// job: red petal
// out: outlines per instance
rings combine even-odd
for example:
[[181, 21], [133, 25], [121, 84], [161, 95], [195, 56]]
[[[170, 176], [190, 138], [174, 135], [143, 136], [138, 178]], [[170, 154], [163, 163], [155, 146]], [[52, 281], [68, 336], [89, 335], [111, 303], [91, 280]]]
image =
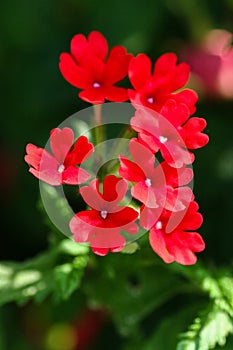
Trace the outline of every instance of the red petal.
[[164, 262], [169, 263], [173, 262], [175, 259], [173, 255], [169, 252], [166, 245], [166, 241], [164, 238], [164, 236], [161, 231], [157, 230], [156, 230], [152, 228], [150, 231], [149, 236], [149, 241], [152, 248], [164, 261]]
[[135, 186], [133, 186], [131, 190], [132, 196], [143, 203], [148, 207], [150, 208], [154, 208], [158, 207], [156, 193], [153, 189], [153, 188], [146, 186], [145, 181], [137, 183]]
[[189, 77], [190, 69], [189, 65], [185, 63], [182, 63], [176, 66], [177, 56], [172, 53], [168, 53], [163, 55], [156, 61], [154, 70], [153, 79], [159, 82], [159, 85], [163, 86], [163, 90], [167, 92], [171, 92], [177, 90], [185, 85]]
[[187, 105], [189, 109], [190, 114], [191, 116], [194, 112], [195, 114], [196, 109], [195, 105], [198, 99], [198, 96], [196, 92], [190, 89], [186, 89], [174, 94], [173, 95], [172, 93], [170, 98], [174, 99], [179, 103], [183, 103]]
[[184, 164], [189, 164], [193, 163], [194, 159], [194, 155], [186, 150], [182, 148], [177, 144], [173, 142], [169, 141], [167, 141], [163, 146], [162, 144], [160, 149], [163, 157], [169, 165], [176, 168], [180, 168], [184, 166]]
[[103, 87], [106, 83], [104, 80], [104, 70], [105, 66], [104, 62], [94, 55], [87, 55], [85, 58], [85, 70], [91, 78], [91, 86], [95, 85], [94, 84], [94, 83], [98, 83]]
[[[26, 149], [27, 154], [26, 155], [24, 158], [25, 160], [28, 164], [29, 165], [33, 167], [37, 170], [39, 170], [40, 166], [40, 164], [43, 152], [48, 152], [41, 148], [36, 146], [32, 144], [27, 144]], [[51, 154], [50, 156], [52, 157]], [[49, 155], [48, 156], [49, 158]]]
[[72, 130], [72, 129], [66, 127], [66, 128], [61, 129], [57, 128], [53, 129], [50, 134], [50, 143], [51, 149], [57, 161], [61, 164], [63, 164], [64, 160], [70, 149], [73, 143], [74, 139], [74, 134]]
[[99, 32], [97, 31], [93, 31], [89, 34], [88, 39], [88, 45], [89, 47], [98, 58], [102, 60], [106, 57], [108, 49], [108, 45], [107, 41], [103, 35]]
[[129, 147], [131, 155], [136, 164], [142, 169], [145, 174], [147, 174], [147, 171], [151, 171], [151, 169], [154, 169], [155, 160], [155, 156], [154, 155], [145, 145], [140, 142], [135, 138], [134, 138], [130, 140]]
[[114, 201], [115, 205], [121, 201], [124, 197], [127, 191], [128, 186], [126, 181], [122, 179], [118, 178], [114, 175], [109, 175], [107, 176], [106, 176], [103, 182], [103, 196], [102, 194], [103, 199], [110, 202]]
[[59, 186], [61, 183], [61, 174], [57, 173], [55, 170], [49, 169], [42, 171], [38, 171], [32, 168], [30, 168], [29, 171], [31, 173], [36, 177], [42, 181], [50, 185], [55, 186]]
[[109, 248], [103, 248], [93, 247], [91, 246], [92, 251], [96, 254], [100, 256], [104, 256], [108, 254], [109, 250]]
[[150, 59], [147, 55], [143, 54], [140, 54], [136, 56], [137, 57], [131, 59], [128, 70], [129, 78], [134, 88], [137, 90], [141, 89], [145, 84], [147, 80], [151, 77], [151, 70], [152, 64]]
[[126, 50], [124, 47], [120, 46], [116, 46], [111, 49], [111, 50], [107, 61], [105, 65], [104, 73], [105, 81], [112, 85], [121, 80], [125, 78], [127, 74], [129, 62], [132, 56], [132, 55], [127, 54]]
[[170, 83], [171, 91], [175, 91], [183, 87], [187, 82], [189, 78], [190, 70], [190, 68], [188, 64], [184, 63], [180, 63], [180, 64], [176, 66], [176, 67], [173, 71], [170, 77]]
[[176, 54], [172, 53], [165, 53], [159, 57], [155, 63], [153, 75], [155, 77], [163, 75], [166, 75], [170, 72], [168, 71], [174, 69], [175, 66], [177, 61], [177, 57]]
[[62, 183], [64, 184], [77, 185], [85, 182], [89, 180], [90, 176], [90, 174], [83, 169], [82, 168], [78, 168], [71, 166], [69, 167], [63, 171], [62, 176]]
[[79, 64], [82, 63], [83, 59], [85, 58], [85, 54], [88, 48], [87, 40], [86, 40], [85, 36], [81, 34], [78, 34], [74, 36], [71, 41], [71, 53], [72, 55]]
[[69, 165], [75, 165], [80, 164], [89, 158], [92, 154], [94, 150], [94, 148], [93, 144], [88, 142], [88, 138], [84, 136], [80, 136], [75, 142], [73, 150], [70, 152], [69, 153], [65, 160], [65, 164], [68, 166]]
[[[104, 220], [101, 216], [100, 211], [92, 210], [88, 210], [79, 212], [76, 216], [81, 221], [82, 225], [86, 224], [87, 226], [86, 231], [89, 232], [95, 228], [95, 232], [103, 231], [107, 233], [109, 229], [115, 229], [122, 230], [126, 229], [128, 224], [136, 220], [138, 216], [138, 213], [134, 209], [126, 207], [117, 207], [119, 211], [110, 213], [109, 212]], [[76, 222], [76, 227], [81, 224], [78, 222]]]
[[140, 225], [144, 228], [148, 230], [152, 228], [156, 223], [158, 221], [163, 209], [162, 207], [154, 208], [149, 208], [143, 205], [140, 210]]
[[105, 201], [99, 193], [97, 188], [98, 186], [98, 180], [93, 180], [91, 184], [88, 186], [83, 186], [79, 191], [87, 205], [96, 210], [97, 211], [99, 211], [107, 207], [108, 206], [108, 202]]
[[145, 180], [146, 177], [144, 172], [143, 171], [138, 165], [131, 161], [127, 159], [127, 158], [123, 156], [119, 156], [120, 162], [119, 174], [124, 178], [129, 181], [136, 182], [140, 181]]
[[139, 142], [146, 146], [151, 152], [157, 153], [159, 150], [159, 143], [157, 138], [156, 138], [152, 135], [147, 135], [145, 132], [145, 135], [142, 131], [142, 133], [139, 133], [138, 136]]
[[187, 185], [193, 178], [193, 170], [190, 168], [183, 167], [181, 168], [176, 168], [169, 166], [166, 162], [162, 162], [161, 165], [164, 175], [165, 173], [166, 180], [166, 184], [171, 186], [173, 187], [177, 187]]
[[74, 36], [71, 42], [71, 53], [75, 60], [77, 64], [83, 67], [87, 68], [91, 68], [91, 63], [96, 59], [101, 62], [103, 62], [107, 54], [108, 48], [107, 42], [105, 38], [98, 32], [94, 31], [89, 34], [87, 41], [84, 35], [80, 34]]
[[165, 262], [169, 263], [173, 261], [177, 262], [184, 265], [190, 265], [195, 263], [197, 259], [193, 252], [200, 252], [206, 247], [202, 238], [198, 233], [194, 232], [186, 232], [179, 230], [177, 230], [170, 234], [165, 234], [160, 230], [153, 229], [151, 229], [149, 239], [150, 239], [150, 243], [153, 249]]
[[109, 249], [113, 252], [117, 252], [121, 251], [124, 247], [126, 242], [124, 237], [114, 230], [110, 230], [107, 232], [97, 232], [95, 237], [91, 240], [91, 247], [94, 253], [98, 254], [99, 255], [106, 255]]
[[131, 118], [130, 122], [131, 126], [135, 131], [146, 134], [151, 135], [158, 138], [159, 134], [159, 121], [161, 118], [158, 113], [153, 111], [149, 112], [148, 109], [144, 108], [146, 109], [140, 109], [136, 110], [135, 116]]
[[199, 228], [201, 226], [203, 219], [201, 214], [197, 212], [198, 208], [198, 207], [197, 203], [192, 200], [195, 198], [191, 198], [186, 204], [186, 208], [183, 211], [170, 213], [169, 214], [166, 219], [167, 223], [165, 229], [166, 233], [170, 233], [176, 229], [187, 230], [195, 230]]
[[202, 238], [198, 233], [194, 232], [175, 231], [167, 242], [168, 248], [171, 253], [174, 257], [177, 262], [183, 265], [190, 265], [195, 264], [197, 259], [195, 255], [194, 256], [194, 252], [200, 252], [205, 249], [205, 244]]
[[179, 103], [179, 104], [174, 100], [170, 100], [167, 100], [160, 111], [161, 115], [162, 115], [175, 126], [178, 127], [182, 125], [189, 117], [190, 113], [188, 107], [183, 103]]
[[199, 207], [197, 203], [193, 201], [192, 201], [189, 206], [182, 221], [179, 226], [180, 229], [187, 230], [195, 230], [199, 228], [202, 225], [203, 219], [202, 215], [198, 212]]
[[135, 221], [138, 217], [138, 212], [135, 210], [131, 208], [127, 207], [119, 207], [117, 208], [121, 210], [114, 213], [109, 213], [107, 217], [107, 219], [105, 219], [105, 227], [108, 228], [117, 228], [120, 230], [126, 230], [128, 224]]
[[202, 118], [194, 117], [190, 119], [189, 119], [180, 132], [180, 133], [184, 140], [187, 147], [187, 148], [194, 149], [200, 148], [204, 146], [208, 143], [209, 139], [209, 137], [205, 134], [201, 133], [201, 132], [206, 126], [206, 120]]
[[102, 88], [95, 88], [91, 87], [85, 90], [80, 92], [78, 96], [85, 101], [93, 104], [97, 104], [104, 103], [105, 100], [104, 91]]
[[128, 93], [129, 99], [134, 107], [136, 108], [140, 105], [143, 105], [143, 102], [141, 100], [141, 94], [137, 93], [135, 90], [129, 89], [128, 88]]
[[98, 187], [98, 180], [93, 180], [89, 186], [85, 186], [80, 189], [80, 192], [83, 197], [84, 201], [92, 208], [96, 209], [97, 211], [106, 210], [109, 212], [117, 212], [121, 210], [121, 207], [117, 207], [117, 205], [124, 197], [127, 190], [127, 183], [122, 179], [115, 177], [115, 175], [109, 175], [104, 179], [103, 188], [103, 194], [100, 193]]
[[[184, 210], [189, 204], [193, 199], [193, 195], [192, 190], [188, 187], [181, 187], [174, 189], [170, 187], [167, 188], [166, 198], [166, 202], [164, 206], [164, 208], [170, 211], [174, 212], [178, 212]], [[170, 228], [169, 226], [169, 233], [172, 229], [171, 226]]]
[[30, 166], [34, 167], [29, 169], [29, 173], [30, 171], [34, 176], [47, 183], [56, 186], [61, 184], [61, 175], [57, 171], [59, 164], [55, 158], [49, 153], [47, 151], [32, 144], [28, 144], [26, 148], [27, 153], [29, 153], [25, 156], [25, 160]]
[[130, 223], [124, 227], [123, 231], [125, 231], [130, 234], [137, 234], [138, 232], [138, 225], [136, 223], [132, 222]]
[[113, 102], [123, 102], [129, 100], [128, 93], [127, 89], [120, 87], [113, 86], [109, 86], [104, 89], [104, 94], [106, 99]]
[[87, 211], [82, 211], [76, 214], [76, 217], [79, 219], [76, 224], [77, 231], [78, 229], [77, 225], [81, 225], [79, 224], [86, 226], [85, 230], [88, 232], [90, 232], [97, 227], [103, 227], [103, 223], [104, 221], [100, 215], [100, 212], [95, 210], [85, 210]]
[[80, 212], [77, 214], [71, 219], [69, 224], [70, 230], [74, 235], [74, 240], [77, 242], [89, 242], [89, 239], [91, 234], [93, 230], [93, 226], [89, 225], [86, 221], [82, 219], [83, 218], [81, 217], [86, 215], [86, 211], [82, 212]]
[[89, 87], [90, 86], [92, 82], [92, 78], [89, 72], [85, 70], [81, 67], [77, 65], [72, 57], [72, 56], [67, 53], [62, 53], [60, 57], [60, 61], [59, 66], [61, 72], [64, 78], [72, 85], [76, 87], [81, 89], [85, 89]]

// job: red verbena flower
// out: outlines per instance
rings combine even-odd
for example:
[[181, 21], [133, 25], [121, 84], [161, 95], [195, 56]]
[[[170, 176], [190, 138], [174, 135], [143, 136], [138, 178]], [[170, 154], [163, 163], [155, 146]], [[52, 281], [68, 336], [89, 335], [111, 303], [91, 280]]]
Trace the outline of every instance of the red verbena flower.
[[34, 176], [47, 183], [54, 186], [65, 184], [76, 185], [87, 181], [91, 176], [83, 169], [76, 166], [80, 164], [92, 155], [94, 148], [92, 144], [88, 142], [87, 136], [80, 136], [76, 141], [73, 148], [72, 147], [74, 140], [74, 132], [69, 128], [66, 127], [62, 129], [56, 128], [51, 131], [50, 138], [50, 145], [53, 155], [46, 150], [29, 143], [26, 147], [27, 154], [25, 157], [25, 161], [29, 164], [30, 168], [29, 170]]
[[60, 57], [60, 70], [64, 78], [72, 85], [83, 90], [79, 93], [79, 97], [84, 100], [93, 104], [104, 103], [105, 99], [116, 102], [122, 102], [128, 100], [128, 94], [127, 89], [121, 87], [115, 86], [115, 84], [126, 77], [129, 63], [129, 62], [133, 55], [127, 53], [125, 48], [121, 46], [116, 46], [111, 49], [108, 55], [108, 43], [101, 33], [94, 31], [89, 34], [88, 39], [86, 39], [84, 35], [80, 34], [74, 36], [71, 42], [71, 53], [62, 53]]
[[233, 98], [233, 48], [232, 44], [233, 34], [225, 30], [216, 29], [208, 32], [203, 39], [199, 47], [188, 47], [184, 48], [184, 56], [188, 63], [190, 64], [192, 73], [198, 76], [198, 82], [202, 83], [202, 88], [204, 88], [206, 94], [219, 97], [231, 99]]
[[192, 190], [188, 187], [180, 187], [189, 183], [193, 176], [192, 170], [184, 167], [179, 169], [172, 168], [164, 162], [154, 167], [155, 163], [155, 156], [151, 151], [140, 143], [139, 143], [137, 139], [132, 139], [129, 144], [130, 153], [134, 162], [121, 155], [119, 156], [120, 162], [119, 174], [127, 180], [136, 183], [132, 188], [131, 191], [132, 196], [143, 203], [148, 207], [153, 208], [160, 207], [161, 211], [164, 208], [173, 211], [179, 211], [184, 209], [193, 198]]
[[[140, 222], [142, 227], [150, 230], [149, 237], [150, 244], [152, 248], [166, 263], [177, 262], [184, 265], [190, 265], [195, 263], [197, 259], [194, 253], [203, 251], [205, 248], [205, 244], [201, 236], [196, 232], [192, 232], [201, 226], [203, 220], [201, 215], [198, 211], [198, 204], [192, 200], [187, 209], [182, 212], [173, 212], [164, 210], [158, 219], [156, 212], [156, 209], [141, 207], [141, 218]], [[170, 221], [176, 222], [169, 225], [173, 227], [172, 231], [167, 230]], [[153, 227], [150, 226], [153, 221]], [[156, 217], [156, 222], [154, 219]]]
[[182, 167], [187, 164], [193, 163], [194, 159], [194, 154], [190, 153], [186, 148], [193, 149], [203, 147], [207, 143], [209, 139], [207, 135], [200, 132], [205, 128], [206, 124], [205, 119], [195, 117], [188, 119], [190, 114], [186, 105], [182, 103], [178, 103], [174, 100], [168, 100], [161, 109], [160, 113], [141, 107], [137, 107], [134, 117], [131, 118], [131, 127], [139, 133], [138, 137], [141, 142], [148, 147], [151, 151], [156, 152], [160, 150], [163, 157], [169, 165], [177, 168]]
[[140, 54], [130, 61], [128, 73], [129, 74], [129, 78], [135, 90], [129, 89], [129, 97], [132, 103], [138, 105], [143, 105], [159, 112], [165, 102], [169, 99], [173, 99], [179, 102], [185, 103], [188, 107], [191, 115], [196, 111], [195, 104], [197, 101], [197, 94], [192, 90], [188, 89], [178, 92], [176, 91], [183, 87], [188, 81], [190, 70], [189, 66], [185, 63], [181, 63], [177, 65], [177, 56], [173, 53], [166, 53], [159, 57], [155, 64], [153, 74], [152, 73], [152, 63], [149, 57], [144, 54]]
[[127, 182], [113, 175], [107, 175], [103, 182], [103, 194], [99, 190], [99, 183], [97, 179], [93, 180], [89, 186], [85, 186], [80, 189], [80, 192], [84, 200], [91, 209], [79, 212], [70, 220], [70, 229], [74, 236], [74, 240], [77, 242], [89, 242], [93, 252], [99, 255], [106, 255], [110, 249], [111, 252], [117, 252], [122, 250], [126, 242], [125, 238], [120, 233], [122, 230], [132, 234], [137, 233], [138, 226], [135, 223], [138, 217], [138, 212], [132, 208], [118, 205], [125, 195], [127, 190]]

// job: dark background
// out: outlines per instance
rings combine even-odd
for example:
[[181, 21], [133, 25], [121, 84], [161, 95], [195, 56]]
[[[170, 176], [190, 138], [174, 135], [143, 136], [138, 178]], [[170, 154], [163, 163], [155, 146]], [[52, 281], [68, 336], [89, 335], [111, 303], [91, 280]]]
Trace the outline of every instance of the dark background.
[[[128, 51], [136, 54], [145, 51], [154, 61], [162, 52], [175, 51], [179, 56], [184, 45], [193, 45], [199, 42], [207, 31], [214, 28], [222, 28], [233, 32], [233, 1], [183, 0], [149, 0], [143, 4], [141, 0], [127, 0], [115, 2], [103, 0], [98, 2], [89, 0], [20, 0], [7, 0], [0, 2], [0, 20], [1, 42], [0, 60], [1, 78], [1, 137], [0, 146], [1, 168], [0, 178], [1, 198], [1, 260], [23, 260], [32, 256], [46, 248], [48, 230], [37, 204], [39, 194], [38, 181], [28, 173], [28, 166], [24, 162], [25, 147], [28, 141], [43, 147], [48, 138], [49, 131], [74, 112], [89, 105], [77, 99], [77, 90], [68, 84], [62, 77], [58, 68], [59, 56], [61, 52], [68, 51], [71, 38], [76, 33], [88, 34], [91, 30], [99, 30], [108, 40], [109, 46], [120, 45], [126, 46]], [[209, 263], [227, 264], [232, 260], [233, 234], [232, 226], [233, 208], [233, 101], [214, 97], [200, 96], [196, 114], [207, 119], [208, 124], [207, 131], [210, 137], [210, 142], [207, 147], [196, 152], [197, 160], [194, 165], [195, 176], [194, 191], [205, 220], [201, 230], [207, 244], [207, 248], [201, 257]], [[35, 349], [28, 344], [28, 340], [22, 340], [16, 326], [14, 332], [18, 343], [11, 349]], [[4, 319], [20, 320], [19, 311], [13, 305], [4, 310]], [[45, 313], [50, 313], [44, 305]]]

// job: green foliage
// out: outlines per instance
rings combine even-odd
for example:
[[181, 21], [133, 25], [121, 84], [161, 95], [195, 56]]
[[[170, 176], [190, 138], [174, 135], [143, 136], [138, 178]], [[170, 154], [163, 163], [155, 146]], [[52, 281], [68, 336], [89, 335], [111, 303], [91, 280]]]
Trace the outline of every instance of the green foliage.
[[229, 333], [233, 333], [233, 322], [229, 315], [225, 312], [221, 310], [215, 305], [211, 309], [204, 312], [197, 318], [195, 319], [193, 324], [189, 327], [189, 331], [182, 336], [184, 338], [179, 343], [176, 350], [206, 350], [213, 349], [218, 344], [222, 346], [226, 343], [226, 338]]
[[[177, 346], [177, 350], [206, 350], [215, 348], [218, 343], [221, 346], [225, 345], [227, 336], [231, 333], [233, 333], [233, 281], [233, 277], [225, 276], [215, 278], [209, 275], [204, 278], [202, 282], [202, 289], [208, 293], [210, 298], [209, 304], [206, 310], [201, 313], [200, 316], [195, 319], [193, 324], [190, 326], [188, 331], [182, 335], [182, 339]], [[223, 274], [223, 270], [222, 272], [218, 274]]]
[[169, 270], [164, 264], [160, 264], [159, 260], [148, 249], [143, 249], [132, 255], [122, 254], [120, 257], [116, 255], [111, 255], [103, 259], [96, 259], [92, 271], [89, 271], [90, 275], [84, 281], [84, 289], [87, 295], [90, 305], [97, 307], [107, 307], [110, 311], [114, 321], [119, 331], [126, 336], [132, 333], [140, 322], [155, 309], [169, 300], [175, 295], [179, 294], [188, 287], [187, 281], [184, 281]]
[[[233, 278], [228, 270], [216, 270], [208, 269], [200, 264], [190, 267], [181, 266], [177, 264], [167, 265], [161, 262], [141, 239], [142, 250], [139, 244], [134, 244], [125, 249], [124, 254], [111, 254], [104, 258], [89, 254], [89, 248], [84, 245], [77, 244], [69, 239], [65, 239], [44, 253], [24, 263], [4, 262], [0, 263], [0, 305], [13, 301], [21, 304], [31, 299], [41, 302], [50, 295], [55, 302], [67, 301], [73, 292], [81, 287], [91, 308], [102, 308], [107, 309], [119, 332], [125, 340], [121, 350], [151, 350], [156, 349], [199, 350], [209, 350], [226, 344], [227, 336], [233, 332]], [[149, 336], [144, 333], [144, 326], [148, 322], [151, 328]], [[177, 310], [175, 300], [182, 297], [182, 307]], [[187, 332], [183, 333], [188, 323], [191, 323]], [[84, 277], [84, 270], [88, 263], [88, 268]], [[177, 334], [181, 334], [178, 342]]]
[[172, 312], [167, 315], [165, 315], [159, 324], [153, 329], [152, 333], [149, 338], [145, 340], [143, 350], [164, 349], [174, 349], [177, 342], [177, 336], [186, 326], [190, 322], [192, 318], [197, 312], [199, 307], [203, 306], [203, 301], [201, 302], [197, 300], [195, 301], [197, 302], [190, 304], [185, 303], [181, 309], [175, 312]]
[[24, 263], [4, 262], [0, 263], [0, 305], [13, 301], [20, 303], [22, 303], [32, 298], [36, 301], [40, 302], [44, 300], [48, 295], [52, 294], [53, 298], [57, 301], [68, 299], [73, 292], [80, 284], [83, 272], [88, 260], [88, 247], [78, 245], [68, 239], [62, 241], [59, 245], [40, 255]]

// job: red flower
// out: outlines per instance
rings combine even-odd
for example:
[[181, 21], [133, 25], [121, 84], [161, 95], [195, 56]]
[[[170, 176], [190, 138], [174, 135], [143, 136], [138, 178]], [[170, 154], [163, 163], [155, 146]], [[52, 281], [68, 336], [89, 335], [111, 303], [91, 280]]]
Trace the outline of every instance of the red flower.
[[194, 160], [194, 155], [187, 150], [187, 148], [194, 149], [205, 146], [209, 140], [208, 136], [200, 132], [206, 127], [206, 119], [194, 117], [189, 119], [189, 112], [187, 106], [182, 103], [177, 104], [176, 100], [168, 100], [161, 109], [160, 113], [141, 107], [136, 110], [135, 116], [131, 118], [131, 127], [135, 130], [139, 132], [139, 140], [148, 147], [152, 151], [157, 153], [159, 149], [163, 157], [169, 165], [178, 168], [182, 167], [186, 164], [191, 164]]
[[29, 164], [30, 168], [29, 170], [34, 176], [47, 183], [54, 186], [62, 184], [67, 184], [76, 185], [85, 182], [89, 179], [90, 175], [83, 169], [76, 167], [79, 163], [80, 164], [90, 157], [94, 149], [92, 144], [88, 142], [87, 136], [80, 136], [75, 143], [73, 149], [71, 149], [74, 141], [74, 136], [73, 131], [69, 128], [64, 128], [62, 129], [56, 128], [51, 131], [50, 140], [50, 145], [53, 155], [52, 155], [44, 149], [36, 146], [32, 144], [28, 144], [26, 148], [27, 155], [25, 157], [25, 161]]
[[76, 214], [70, 221], [70, 229], [74, 236], [74, 240], [77, 242], [89, 242], [94, 253], [101, 255], [106, 255], [110, 249], [111, 252], [117, 252], [122, 250], [126, 241], [124, 237], [120, 235], [120, 231], [126, 231], [130, 233], [137, 233], [137, 226], [135, 222], [138, 217], [138, 212], [129, 207], [122, 206], [118, 206], [118, 204], [124, 197], [127, 190], [127, 182], [113, 175], [109, 175], [104, 179], [103, 186], [103, 193], [100, 193], [99, 188], [99, 183], [97, 179], [92, 182], [89, 186], [85, 186], [80, 189], [80, 192], [84, 200], [91, 208], [91, 210], [82, 211]]
[[229, 99], [233, 99], [233, 48], [232, 44], [233, 34], [225, 30], [218, 30], [210, 30], [205, 36], [200, 46], [198, 47], [189, 47], [185, 48], [184, 56], [190, 64], [192, 72], [199, 77], [198, 82], [202, 84], [201, 88], [204, 88], [206, 94]]
[[62, 53], [60, 57], [60, 70], [64, 78], [72, 85], [82, 90], [79, 94], [80, 98], [88, 102], [95, 104], [100, 103], [104, 103], [105, 99], [116, 102], [122, 102], [128, 100], [128, 94], [127, 89], [113, 85], [126, 77], [128, 68], [128, 65], [132, 55], [127, 53], [125, 48], [121, 46], [116, 46], [111, 49], [107, 58], [108, 46], [107, 42], [100, 32], [93, 31], [89, 35], [87, 40], [84, 35], [80, 34], [74, 36], [71, 42], [71, 54], [67, 53]]
[[[205, 244], [201, 236], [196, 232], [192, 232], [200, 227], [203, 221], [202, 216], [198, 211], [198, 204], [194, 201], [190, 203], [189, 207], [182, 212], [173, 213], [169, 211], [164, 210], [161, 216], [154, 223], [152, 227], [149, 226], [154, 216], [156, 217], [156, 209], [150, 209], [143, 207], [141, 210], [141, 224], [145, 229], [150, 229], [149, 238], [150, 244], [152, 248], [166, 263], [177, 262], [184, 265], [190, 265], [195, 263], [197, 259], [194, 253], [203, 251], [205, 248]], [[173, 226], [172, 231], [168, 230], [168, 225]]]
[[181, 63], [176, 66], [177, 56], [173, 53], [166, 53], [159, 57], [159, 58], [155, 63], [153, 74], [151, 73], [152, 69], [152, 63], [149, 57], [144, 54], [140, 54], [136, 57], [132, 59], [129, 65], [129, 78], [135, 90], [129, 90], [129, 98], [133, 104], [143, 105], [159, 112], [165, 102], [169, 99], [174, 99], [179, 103], [181, 102], [187, 105], [191, 114], [195, 112], [195, 104], [197, 101], [197, 94], [192, 90], [186, 89], [177, 93], [177, 90], [183, 87], [188, 81], [190, 70], [189, 66], [185, 63]]
[[131, 191], [132, 196], [146, 205], [147, 207], [154, 208], [160, 207], [160, 211], [164, 208], [173, 211], [179, 211], [184, 209], [193, 198], [192, 190], [188, 187], [176, 188], [185, 185], [190, 182], [193, 176], [192, 170], [187, 168], [176, 169], [170, 167], [164, 162], [160, 164], [155, 168], [154, 166], [155, 162], [155, 158], [149, 149], [139, 143], [137, 139], [132, 139], [129, 144], [130, 152], [134, 162], [131, 161], [124, 156], [120, 156], [120, 164], [119, 173], [123, 178], [136, 183], [132, 188]]

